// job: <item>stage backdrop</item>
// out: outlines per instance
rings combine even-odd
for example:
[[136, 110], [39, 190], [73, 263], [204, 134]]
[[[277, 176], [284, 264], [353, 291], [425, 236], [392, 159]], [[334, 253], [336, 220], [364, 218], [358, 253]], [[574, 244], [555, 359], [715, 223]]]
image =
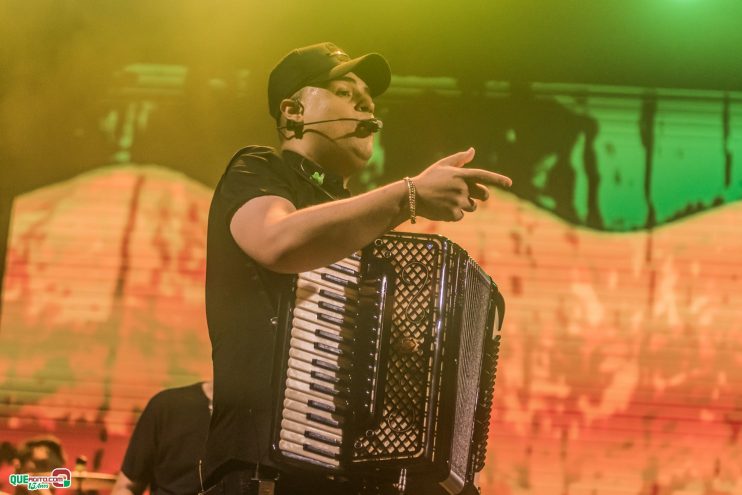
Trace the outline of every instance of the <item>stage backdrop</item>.
[[[492, 198], [461, 223], [420, 223], [399, 228], [442, 234], [463, 245], [498, 283], [507, 303], [487, 463], [481, 479], [483, 495], [646, 494], [742, 494], [742, 232], [739, 95], [642, 92], [634, 89], [541, 87], [505, 88], [492, 83], [476, 94], [461, 92], [455, 82], [398, 79], [378, 110], [388, 121], [371, 167], [359, 187], [392, 179], [470, 143], [478, 146], [478, 165], [508, 172], [517, 180], [512, 191], [492, 190]], [[149, 397], [160, 389], [210, 377], [210, 353], [203, 307], [206, 220], [211, 189], [174, 170], [174, 164], [147, 165], [137, 161], [107, 165], [16, 197], [13, 206], [0, 321], [0, 440], [15, 442], [44, 432], [60, 437], [69, 457], [88, 455], [90, 469], [117, 472], [134, 422]], [[458, 104], [469, 117], [426, 128], [430, 136], [418, 147], [398, 137], [449, 115]], [[136, 146], [124, 140], [116, 160], [121, 162], [136, 156]], [[499, 117], [489, 124], [483, 116], [493, 110]]]

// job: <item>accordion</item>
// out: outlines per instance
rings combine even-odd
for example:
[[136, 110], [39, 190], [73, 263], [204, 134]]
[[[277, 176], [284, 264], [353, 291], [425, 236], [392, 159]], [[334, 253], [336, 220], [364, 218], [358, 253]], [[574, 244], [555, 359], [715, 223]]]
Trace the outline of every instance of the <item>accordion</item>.
[[442, 236], [391, 232], [352, 256], [330, 266], [297, 275], [291, 291], [282, 298], [279, 311], [277, 355], [274, 376], [277, 399], [273, 418], [271, 456], [281, 466], [352, 478], [411, 479], [438, 484], [453, 495], [475, 485], [475, 476], [484, 466], [504, 303], [495, 283], [460, 247]]

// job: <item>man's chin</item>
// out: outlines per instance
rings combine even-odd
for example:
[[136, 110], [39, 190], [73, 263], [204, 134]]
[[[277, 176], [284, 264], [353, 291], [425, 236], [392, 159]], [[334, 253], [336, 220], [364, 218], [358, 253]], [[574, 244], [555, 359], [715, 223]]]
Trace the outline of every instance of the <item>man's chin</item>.
[[370, 160], [373, 153], [372, 146], [366, 147], [353, 147], [351, 150], [355, 158], [363, 162], [364, 165]]
[[356, 171], [362, 170], [368, 163], [371, 157], [371, 153], [353, 153], [353, 166]]

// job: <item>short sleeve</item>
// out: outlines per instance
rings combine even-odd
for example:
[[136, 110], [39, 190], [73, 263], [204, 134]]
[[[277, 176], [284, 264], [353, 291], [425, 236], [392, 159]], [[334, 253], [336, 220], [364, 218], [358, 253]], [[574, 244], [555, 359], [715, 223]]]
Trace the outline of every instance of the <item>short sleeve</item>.
[[263, 152], [247, 152], [237, 156], [228, 167], [217, 188], [215, 199], [219, 204], [227, 225], [231, 222], [231, 218], [240, 207], [253, 198], [270, 195], [282, 197], [295, 204], [296, 200], [292, 191], [292, 186], [281, 161], [271, 153]]
[[154, 468], [156, 464], [157, 413], [158, 403], [156, 395], [148, 403], [138, 420], [129, 442], [122, 465], [121, 471], [132, 481], [150, 486], [154, 478]]

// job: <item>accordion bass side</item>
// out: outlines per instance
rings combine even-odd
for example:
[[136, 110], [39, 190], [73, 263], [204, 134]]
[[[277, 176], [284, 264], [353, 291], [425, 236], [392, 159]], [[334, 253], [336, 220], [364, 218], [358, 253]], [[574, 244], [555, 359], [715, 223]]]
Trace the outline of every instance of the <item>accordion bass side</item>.
[[475, 484], [475, 476], [484, 466], [504, 303], [495, 283], [459, 246], [441, 236], [393, 232], [382, 236], [360, 253], [327, 267], [297, 275], [290, 294], [282, 298], [274, 382], [277, 396], [272, 432], [272, 460], [286, 467], [344, 476], [389, 479], [400, 476], [437, 483], [453, 495]]

